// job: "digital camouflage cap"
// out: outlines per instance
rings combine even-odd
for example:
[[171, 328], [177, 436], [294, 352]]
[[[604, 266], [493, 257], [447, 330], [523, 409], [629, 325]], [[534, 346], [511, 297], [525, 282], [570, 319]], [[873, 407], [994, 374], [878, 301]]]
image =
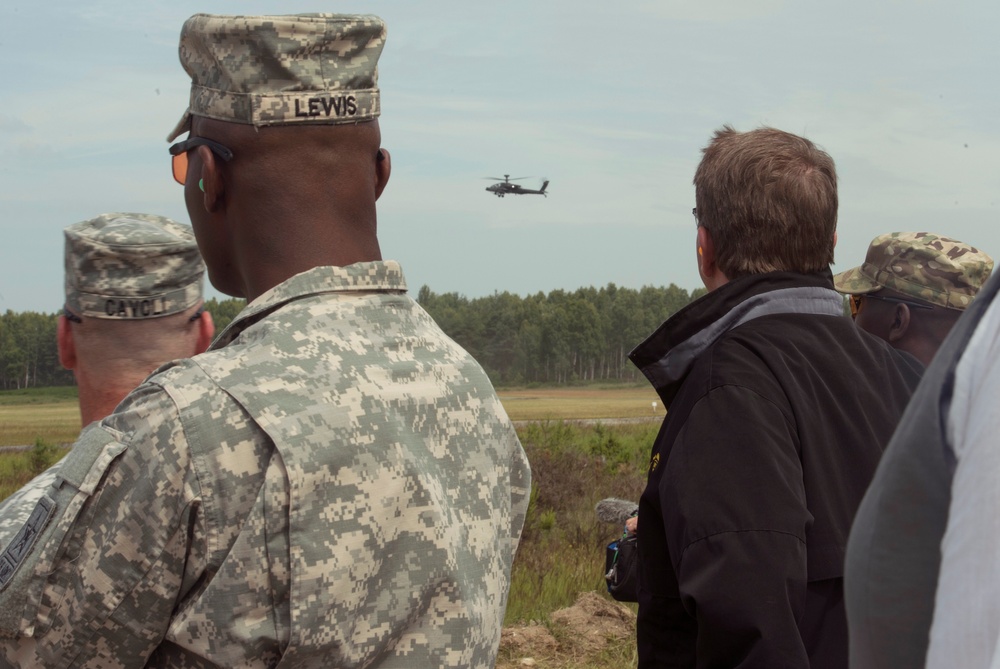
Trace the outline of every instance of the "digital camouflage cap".
[[353, 123], [373, 120], [380, 115], [380, 101], [377, 83], [377, 62], [385, 42], [386, 30], [382, 19], [369, 15], [309, 14], [281, 16], [223, 16], [196, 14], [186, 21], [181, 32], [179, 51], [180, 61], [192, 80], [190, 103], [181, 120], [168, 137], [169, 142], [190, 129], [191, 116], [196, 115], [224, 121], [262, 126], [304, 123], [326, 124]]
[[990, 275], [994, 263], [990, 256], [973, 247], [953, 239], [925, 232], [894, 232], [878, 236], [870, 244], [865, 261], [861, 266], [842, 272], [834, 277], [835, 288], [841, 293], [858, 295], [870, 293], [886, 288], [927, 303], [944, 307], [963, 310], [968, 306]]
[[67, 308], [77, 315], [96, 318], [128, 320], [161, 317], [184, 311], [201, 301], [205, 268], [191, 228], [164, 217], [138, 213], [107, 213], [65, 228], [65, 288]]

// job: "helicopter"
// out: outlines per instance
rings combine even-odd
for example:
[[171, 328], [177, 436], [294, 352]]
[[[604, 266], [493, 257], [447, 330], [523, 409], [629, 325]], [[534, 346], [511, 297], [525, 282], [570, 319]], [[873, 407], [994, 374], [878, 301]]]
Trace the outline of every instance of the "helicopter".
[[536, 190], [528, 189], [510, 182], [526, 178], [528, 177], [523, 177], [510, 179], [509, 174], [505, 174], [503, 179], [492, 177], [485, 178], [500, 182], [487, 187], [485, 190], [494, 194], [498, 197], [503, 197], [507, 194], [513, 194], [517, 195], [526, 194], [540, 194], [547, 198], [546, 189], [550, 181], [544, 180], [540, 189]]

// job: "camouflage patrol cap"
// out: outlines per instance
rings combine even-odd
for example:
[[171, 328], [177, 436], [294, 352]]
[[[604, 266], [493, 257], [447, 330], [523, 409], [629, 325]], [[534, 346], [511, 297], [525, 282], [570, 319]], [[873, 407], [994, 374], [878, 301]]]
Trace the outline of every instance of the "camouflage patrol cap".
[[933, 305], [962, 310], [968, 306], [990, 275], [994, 263], [990, 256], [973, 247], [953, 239], [925, 232], [897, 232], [879, 235], [870, 244], [865, 261], [861, 266], [842, 272], [834, 277], [835, 288], [841, 293], [859, 295], [873, 292], [886, 288]]
[[65, 228], [65, 282], [66, 306], [75, 314], [88, 317], [129, 320], [162, 317], [189, 309], [202, 299], [204, 266], [191, 228], [164, 217], [138, 213], [107, 213]]
[[168, 137], [168, 142], [189, 130], [192, 115], [256, 126], [308, 123], [323, 124], [354, 123], [373, 120], [380, 115], [380, 98], [377, 83], [377, 62], [385, 42], [386, 30], [382, 19], [369, 15], [307, 14], [282, 16], [222, 16], [198, 14], [188, 19], [182, 28], [179, 51], [181, 63], [192, 79], [190, 103], [181, 120]]

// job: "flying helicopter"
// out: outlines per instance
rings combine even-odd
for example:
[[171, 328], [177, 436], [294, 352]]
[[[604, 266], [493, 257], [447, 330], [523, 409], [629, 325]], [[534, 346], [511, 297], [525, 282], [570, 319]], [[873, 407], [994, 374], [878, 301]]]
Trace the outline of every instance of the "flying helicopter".
[[517, 195], [526, 194], [540, 194], [547, 198], [546, 189], [550, 181], [544, 180], [540, 189], [536, 190], [528, 189], [516, 184], [510, 182], [520, 180], [529, 177], [523, 177], [510, 179], [509, 174], [505, 174], [503, 179], [492, 177], [485, 178], [500, 182], [487, 187], [485, 190], [494, 194], [498, 197], [503, 197], [507, 194], [513, 194]]

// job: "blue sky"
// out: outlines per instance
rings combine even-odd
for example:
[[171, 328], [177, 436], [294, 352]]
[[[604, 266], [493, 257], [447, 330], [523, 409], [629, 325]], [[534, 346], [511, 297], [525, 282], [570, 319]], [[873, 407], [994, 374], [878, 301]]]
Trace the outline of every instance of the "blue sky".
[[[590, 0], [530, 2], [406, 1], [324, 3], [116, 0], [89, 2], [5, 0], [0, 17], [0, 310], [54, 312], [62, 303], [62, 227], [107, 211], [143, 211], [187, 221], [180, 188], [171, 179], [165, 138], [186, 106], [190, 84], [176, 57], [180, 25], [192, 13], [276, 13], [330, 11], [377, 13], [388, 22], [388, 41], [380, 63], [383, 143], [393, 154], [393, 176], [378, 205], [382, 255], [400, 260], [413, 293], [422, 285], [474, 297], [501, 291], [524, 294], [585, 286], [700, 285], [694, 263], [693, 174], [711, 132], [727, 122], [742, 131], [767, 124], [807, 136], [834, 156], [841, 181], [836, 272], [860, 263], [873, 236], [895, 230], [928, 231], [954, 237], [1000, 256], [1000, 141], [997, 39], [1000, 4], [976, 0], [839, 1], [723, 0], [597, 3]], [[550, 178], [550, 196], [492, 197], [485, 176], [532, 176], [521, 183], [533, 187]]]

